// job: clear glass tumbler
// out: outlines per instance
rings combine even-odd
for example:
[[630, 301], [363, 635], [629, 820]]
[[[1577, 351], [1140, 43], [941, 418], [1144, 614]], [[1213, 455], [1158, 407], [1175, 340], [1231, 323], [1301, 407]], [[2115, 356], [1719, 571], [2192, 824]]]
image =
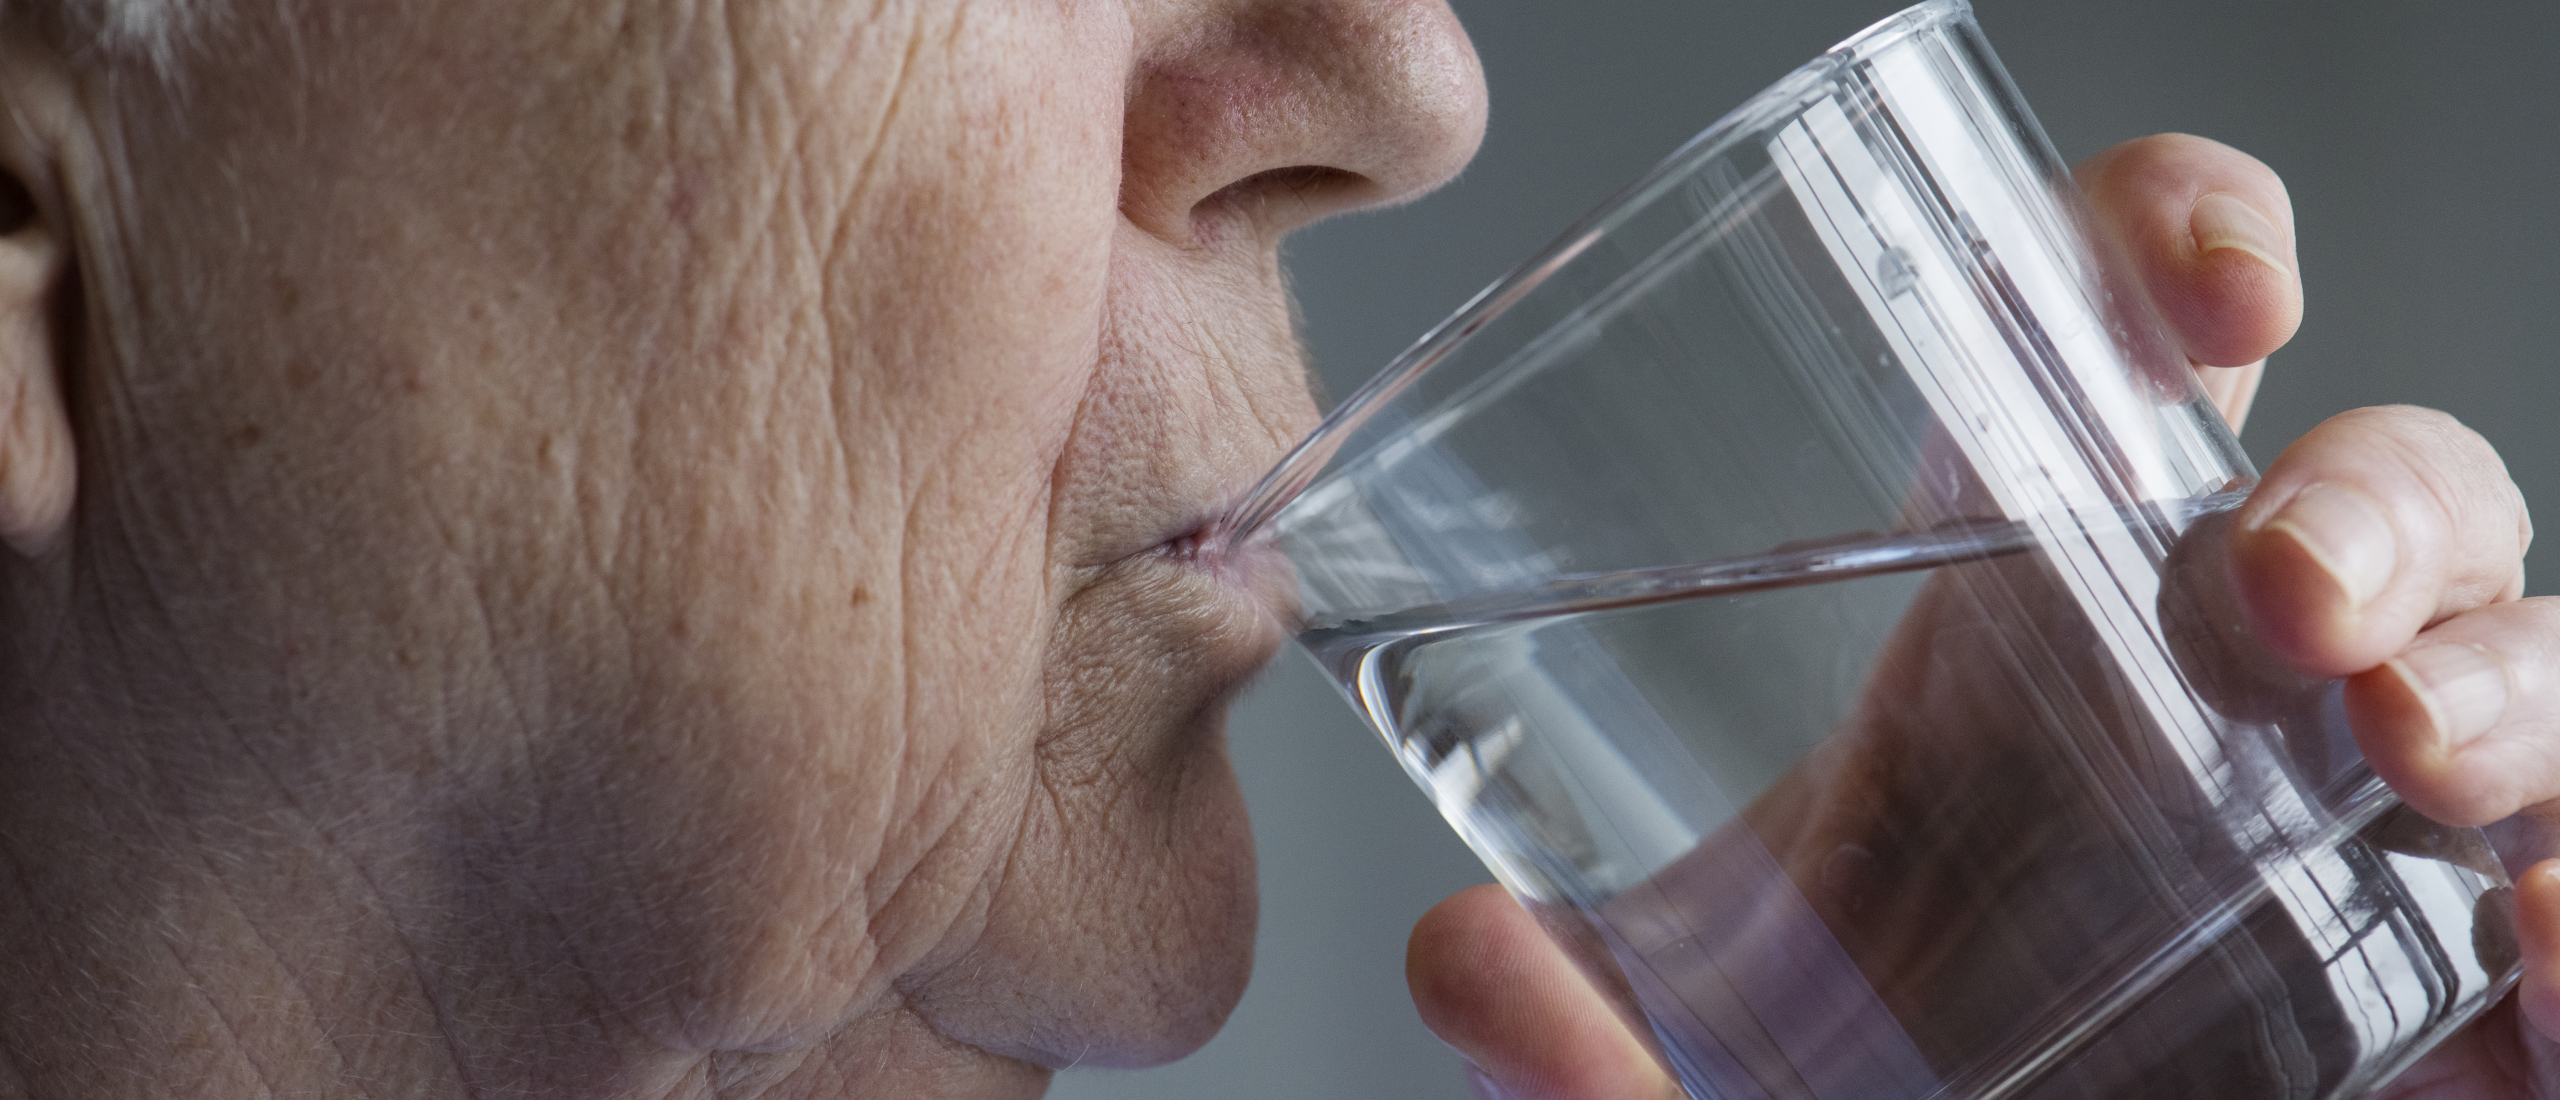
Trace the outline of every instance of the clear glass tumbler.
[[1960, 0], [1933, 0], [1880, 23], [1776, 83], [1466, 307], [1339, 409], [1230, 519], [1227, 552], [1284, 556], [1297, 581], [1302, 639], [1496, 875], [1549, 927], [1698, 1098], [2349, 1098], [2369, 1090], [2501, 995], [2518, 974], [2506, 879], [2480, 834], [2419, 819], [2368, 773], [2345, 732], [2335, 685], [2299, 680], [2251, 649], [2233, 614], [2220, 533], [2255, 474], [2144, 300], [2088, 233], [2082, 200]]

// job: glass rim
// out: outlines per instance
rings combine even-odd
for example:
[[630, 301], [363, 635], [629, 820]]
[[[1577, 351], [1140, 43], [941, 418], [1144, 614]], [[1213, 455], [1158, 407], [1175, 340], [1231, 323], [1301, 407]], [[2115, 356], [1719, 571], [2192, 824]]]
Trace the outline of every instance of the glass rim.
[[1344, 440], [1451, 351], [1546, 282], [1548, 278], [1702, 166], [1720, 158], [1773, 117], [1798, 109], [1817, 88], [1827, 88], [1843, 65], [1910, 37], [1973, 18], [1970, 0], [1922, 0], [1861, 29], [1786, 73], [1697, 133], [1647, 171], [1565, 229], [1533, 255], [1482, 290], [1425, 333], [1326, 414], [1317, 426], [1225, 513], [1204, 541], [1213, 549], [1250, 539], [1303, 491], [1330, 462]]

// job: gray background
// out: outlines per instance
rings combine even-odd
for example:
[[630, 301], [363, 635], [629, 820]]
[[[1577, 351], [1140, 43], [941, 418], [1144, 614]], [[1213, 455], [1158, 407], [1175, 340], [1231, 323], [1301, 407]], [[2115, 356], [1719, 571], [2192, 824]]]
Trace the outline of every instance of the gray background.
[[[2284, 175], [2296, 209], [2308, 308], [2300, 336], [2277, 356], [2244, 438], [2260, 463], [2329, 414], [2358, 405], [2405, 402], [2447, 409], [2497, 443], [2539, 513], [2560, 517], [2560, 387], [2545, 354], [2560, 338], [2560, 91], [2560, 3], [2425, 4], [2380, 0], [2248, 4], [2199, 0], [1976, 0], [1984, 29], [2066, 159], [2076, 161], [2125, 138], [2172, 129], [2207, 135], [2252, 152]], [[1331, 393], [1345, 394], [1431, 324], [1698, 129], [1800, 61], [1894, 9], [1890, 0], [1454, 0], [1487, 67], [1494, 112], [1484, 150], [1458, 183], [1416, 205], [1317, 226], [1289, 249], [1310, 347]], [[1255, 979], [1230, 1026], [1199, 1055], [1161, 1070], [1062, 1073], [1051, 1096], [1071, 1100], [1181, 1098], [1466, 1098], [1456, 1059], [1416, 1024], [1402, 985], [1402, 942], [1415, 917], [1447, 893], [1487, 878], [1313, 667], [1291, 653], [1246, 696], [1229, 728], [1262, 847], [1263, 924]], [[2560, 537], [2528, 559], [2537, 594], [2560, 572]]]

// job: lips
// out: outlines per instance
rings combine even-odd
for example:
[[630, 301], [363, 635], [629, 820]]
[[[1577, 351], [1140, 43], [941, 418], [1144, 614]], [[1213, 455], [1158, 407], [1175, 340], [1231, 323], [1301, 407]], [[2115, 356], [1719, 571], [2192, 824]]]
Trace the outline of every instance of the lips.
[[[1226, 670], [1241, 678], [1265, 664], [1288, 634], [1297, 614], [1295, 584], [1286, 560], [1268, 545], [1240, 546], [1213, 541], [1209, 525], [1202, 525], [1131, 559], [1133, 574], [1151, 588], [1160, 578], [1164, 590], [1148, 592], [1145, 602], [1151, 610], [1167, 612], [1167, 621], [1178, 632], [1198, 634], [1198, 644], [1236, 647], [1238, 667]], [[1175, 600], [1189, 605], [1180, 609], [1169, 606]]]
[[[1053, 712], [1080, 726], [1104, 711], [1112, 716], [1097, 722], [1133, 742], [1161, 746], [1193, 739], [1188, 735], [1216, 727], [1214, 720], [1240, 685], [1270, 661], [1291, 634], [1295, 616], [1295, 584], [1284, 560], [1267, 548], [1242, 553], [1215, 540], [1224, 511], [1199, 493], [1179, 512], [1163, 507], [1157, 514], [1183, 517], [1142, 528], [1154, 537], [1129, 539], [1093, 556], [1099, 563], [1075, 568], [1051, 638], [1049, 661]], [[1117, 519], [1135, 510], [1113, 510], [1105, 514]]]

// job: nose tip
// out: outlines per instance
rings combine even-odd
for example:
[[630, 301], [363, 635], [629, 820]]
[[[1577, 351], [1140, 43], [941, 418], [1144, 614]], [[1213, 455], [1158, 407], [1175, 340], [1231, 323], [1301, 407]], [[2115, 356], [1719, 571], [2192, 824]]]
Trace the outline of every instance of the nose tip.
[[1376, 182], [1377, 202], [1396, 202], [1419, 196], [1454, 177], [1475, 152], [1484, 134], [1488, 98], [1481, 65], [1453, 11], [1439, 0], [1399, 0], [1375, 22], [1338, 27], [1344, 40], [1339, 56], [1367, 61], [1357, 78], [1347, 81], [1359, 120], [1351, 124], [1342, 159], [1355, 163], [1347, 168]]
[[1207, 28], [1168, 29], [1161, 46], [1145, 52], [1126, 122], [1121, 205], [1132, 221], [1162, 236], [1188, 238], [1221, 218], [1246, 220], [1272, 237], [1330, 214], [1410, 200], [1449, 180], [1468, 161], [1482, 139], [1487, 100], [1480, 64], [1456, 17], [1442, 0], [1333, 0], [1317, 4], [1242, 0]]

